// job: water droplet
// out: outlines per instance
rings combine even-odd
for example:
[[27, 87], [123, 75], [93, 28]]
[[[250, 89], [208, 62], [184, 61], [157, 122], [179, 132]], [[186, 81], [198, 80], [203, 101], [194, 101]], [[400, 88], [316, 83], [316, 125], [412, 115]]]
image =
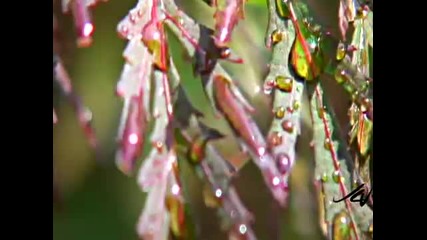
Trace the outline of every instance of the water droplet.
[[285, 115], [286, 112], [284, 107], [280, 107], [276, 110], [275, 115], [275, 117], [279, 119], [282, 119]]
[[172, 194], [177, 195], [179, 194], [180, 190], [180, 189], [179, 185], [175, 184], [174, 184], [171, 189]]
[[351, 96], [352, 100], [353, 101], [357, 101], [357, 99], [358, 99], [360, 95], [359, 90], [358, 92], [357, 90], [353, 92]]
[[356, 179], [355, 179], [352, 184], [352, 188], [355, 189], [359, 186], [359, 185]]
[[362, 98], [361, 106], [361, 108], [360, 106], [362, 112], [365, 113], [370, 110], [370, 109], [372, 105], [372, 103], [370, 99], [368, 98], [364, 98], [363, 100]]
[[351, 235], [350, 234], [351, 227], [350, 226], [350, 218], [346, 211], [342, 211], [340, 212], [334, 216], [333, 223], [333, 239], [336, 240], [345, 240], [350, 239]]
[[240, 234], [245, 234], [247, 232], [247, 228], [245, 224], [240, 224], [239, 229]]
[[274, 80], [270, 80], [272, 79], [265, 81], [263, 88], [264, 93], [266, 94], [270, 94], [272, 91], [275, 85], [275, 84]]
[[330, 138], [326, 138], [324, 142], [324, 145], [325, 149], [330, 150], [332, 149], [333, 145], [333, 144]]
[[230, 48], [226, 47], [225, 47], [220, 50], [220, 54], [221, 58], [225, 59], [229, 57], [231, 55], [231, 51]]
[[216, 189], [215, 194], [216, 197], [219, 198], [222, 196], [222, 190], [220, 189]]
[[281, 134], [277, 131], [272, 132], [269, 136], [268, 140], [269, 144], [269, 146], [274, 147], [280, 145], [282, 142], [282, 138]]
[[280, 153], [276, 158], [277, 165], [278, 169], [281, 174], [285, 174], [289, 171], [290, 165], [290, 160], [288, 155], [284, 153]]
[[272, 182], [273, 186], [278, 186], [280, 182], [280, 178], [276, 176], [272, 179]]
[[276, 44], [284, 39], [285, 35], [285, 33], [277, 29], [276, 30], [275, 29], [271, 35], [271, 40], [273, 44]]
[[356, 17], [360, 19], [363, 19], [367, 17], [369, 12], [369, 7], [366, 5], [362, 7], [359, 7], [357, 11], [357, 15]]
[[127, 26], [123, 25], [122, 25], [119, 30], [120, 34], [124, 37], [128, 37], [127, 36], [129, 32], [129, 28]]
[[143, 9], [139, 9], [137, 12], [137, 16], [140, 17], [142, 17], [144, 12]]
[[373, 223], [371, 223], [368, 229], [368, 233], [371, 239], [373, 239]]
[[317, 111], [318, 111], [318, 116], [321, 120], [322, 119], [325, 117], [325, 113], [326, 109], [323, 107], [319, 107]]
[[342, 84], [348, 81], [349, 81], [349, 77], [347, 72], [346, 71], [341, 69], [337, 69], [335, 72], [335, 80], [336, 80], [338, 84]]
[[137, 134], [135, 133], [133, 133], [129, 135], [128, 138], [128, 142], [133, 145], [137, 144], [139, 139]]
[[339, 183], [341, 178], [340, 171], [334, 171], [332, 175], [332, 178], [335, 183]]
[[329, 176], [325, 173], [323, 173], [321, 178], [322, 182], [327, 182], [329, 180]]
[[284, 130], [289, 133], [292, 133], [294, 129], [294, 125], [290, 120], [286, 120], [282, 122], [282, 126], [283, 130]]
[[285, 92], [291, 92], [293, 87], [293, 79], [288, 77], [281, 76], [277, 76], [275, 80], [275, 84], [278, 89]]
[[159, 141], [157, 141], [153, 143], [153, 147], [157, 149], [156, 150], [160, 153], [162, 152], [163, 148], [163, 142]]
[[300, 106], [300, 102], [296, 100], [294, 100], [293, 105], [293, 109], [297, 111], [298, 110]]
[[345, 46], [341, 41], [338, 45], [336, 55], [336, 60], [340, 61], [344, 58], [346, 54], [346, 50]]
[[129, 20], [133, 23], [135, 23], [138, 17], [136, 16], [138, 15], [133, 12], [132, 12], [130, 13], [129, 14]]

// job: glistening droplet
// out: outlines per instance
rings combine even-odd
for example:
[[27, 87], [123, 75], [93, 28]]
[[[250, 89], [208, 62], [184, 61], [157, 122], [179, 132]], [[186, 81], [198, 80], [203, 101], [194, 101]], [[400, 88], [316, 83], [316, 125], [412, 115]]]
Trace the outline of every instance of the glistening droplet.
[[351, 220], [347, 212], [343, 210], [334, 216], [333, 221], [333, 239], [336, 240], [346, 240], [350, 239], [351, 236], [350, 231], [351, 231], [350, 222]]
[[276, 30], [275, 29], [271, 35], [271, 40], [273, 44], [276, 44], [284, 39], [285, 33], [277, 29]]
[[339, 183], [341, 178], [340, 171], [334, 171], [332, 175], [332, 178], [335, 183]]
[[288, 172], [290, 168], [291, 162], [290, 164], [290, 159], [288, 155], [284, 153], [281, 153], [276, 156], [276, 164], [280, 173], [283, 174], [289, 173]]
[[268, 142], [270, 147], [274, 147], [280, 145], [282, 142], [282, 138], [281, 134], [277, 131], [275, 131], [271, 133], [268, 138]]
[[293, 87], [293, 79], [288, 77], [281, 76], [277, 76], [275, 80], [276, 86], [279, 90], [286, 92], [291, 92]]
[[282, 127], [286, 132], [291, 133], [293, 132], [294, 128], [294, 123], [293, 125], [292, 121], [288, 120], [286, 120], [282, 122]]
[[330, 138], [326, 138], [324, 142], [324, 145], [325, 149], [330, 150], [332, 150], [333, 144], [331, 139]]
[[345, 46], [341, 41], [338, 45], [336, 55], [336, 60], [340, 61], [345, 58], [346, 52], [346, 48]]
[[285, 112], [286, 112], [284, 107], [280, 107], [276, 110], [275, 115], [275, 117], [279, 119], [281, 119], [285, 116]]

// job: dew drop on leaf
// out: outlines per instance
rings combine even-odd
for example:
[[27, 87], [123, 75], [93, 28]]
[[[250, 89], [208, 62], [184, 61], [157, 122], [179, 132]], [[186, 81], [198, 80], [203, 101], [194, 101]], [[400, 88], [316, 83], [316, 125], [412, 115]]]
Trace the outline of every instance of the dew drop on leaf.
[[269, 146], [274, 147], [280, 145], [282, 142], [282, 137], [280, 133], [277, 131], [273, 131], [275, 132], [272, 132], [269, 136], [268, 140]]
[[290, 167], [290, 160], [288, 155], [284, 153], [280, 153], [276, 158], [277, 165], [278, 169], [281, 174], [286, 174], [288, 171]]
[[361, 103], [361, 110], [364, 114], [365, 113], [370, 110], [370, 109], [372, 105], [372, 103], [370, 99], [368, 98], [364, 98]]
[[331, 150], [332, 148], [333, 143], [332, 142], [330, 138], [326, 138], [324, 142], [324, 146], [326, 150]]
[[336, 53], [336, 60], [340, 61], [344, 58], [346, 54], [346, 50], [345, 46], [341, 41], [338, 45]]
[[281, 76], [277, 76], [275, 80], [275, 84], [278, 89], [285, 92], [291, 92], [293, 87], [293, 79], [288, 77]]
[[342, 84], [348, 81], [349, 80], [346, 71], [341, 69], [337, 68], [335, 72], [335, 80], [336, 80], [338, 84]]
[[273, 44], [276, 44], [283, 40], [285, 36], [285, 33], [284, 32], [277, 29], [276, 30], [275, 29], [271, 35], [271, 40]]
[[300, 102], [296, 100], [293, 102], [293, 110], [298, 110], [300, 106]]
[[321, 119], [323, 119], [325, 115], [325, 108], [320, 108], [322, 107], [318, 108], [317, 113], [318, 111], [318, 117]]
[[351, 219], [346, 211], [342, 211], [340, 212], [334, 216], [333, 223], [333, 239], [336, 240], [345, 240], [350, 239], [351, 235], [350, 234], [351, 230], [350, 223]]
[[284, 130], [289, 133], [292, 133], [294, 129], [294, 123], [293, 125], [292, 121], [288, 120], [284, 120], [282, 123], [282, 126], [283, 130]]
[[279, 119], [282, 119], [285, 115], [286, 111], [284, 107], [280, 107], [276, 110], [275, 115], [275, 117]]
[[332, 175], [332, 178], [335, 183], [339, 183], [341, 177], [340, 172], [341, 171], [334, 171]]
[[372, 240], [373, 238], [373, 223], [371, 223], [368, 229], [368, 234]]
[[323, 173], [321, 177], [322, 182], [326, 182], [330, 179], [329, 178], [328, 174], [324, 173]]

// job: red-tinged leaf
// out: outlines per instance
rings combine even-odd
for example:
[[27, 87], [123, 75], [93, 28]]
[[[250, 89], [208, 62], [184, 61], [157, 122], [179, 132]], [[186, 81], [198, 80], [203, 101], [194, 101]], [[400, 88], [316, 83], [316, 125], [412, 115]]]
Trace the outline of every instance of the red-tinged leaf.
[[78, 38], [77, 41], [77, 45], [80, 47], [87, 47], [91, 45], [92, 41], [92, 36], [94, 32], [94, 23], [93, 25], [91, 14], [89, 10], [89, 7], [94, 5], [101, 0], [63, 0], [62, 2], [63, 12], [67, 12], [71, 10], [73, 15]]
[[215, 44], [219, 47], [224, 47], [231, 41], [232, 33], [238, 22], [240, 20], [244, 18], [244, 8], [245, 0], [227, 0], [225, 10], [219, 10], [218, 8], [214, 15], [215, 19]]
[[[148, 191], [148, 195], [145, 204], [143, 212], [138, 222], [137, 229], [139, 236], [145, 239], [161, 240], [168, 239], [170, 224], [170, 216], [166, 207], [166, 200], [169, 175], [173, 174], [172, 165], [176, 163], [176, 157], [175, 152], [172, 151], [159, 155], [153, 149], [152, 155], [156, 161], [156, 175], [146, 176], [146, 179], [151, 181], [149, 186], [145, 185], [141, 186], [144, 191]], [[142, 168], [140, 173], [154, 173], [152, 172], [147, 172], [151, 166], [146, 163], [155, 163], [152, 161], [148, 162], [144, 162], [143, 168]], [[144, 168], [147, 171], [143, 171]]]
[[278, 202], [283, 206], [286, 204], [288, 188], [287, 184], [281, 179], [281, 175], [277, 167], [273, 158], [267, 150], [267, 145], [263, 136], [257, 126], [243, 106], [238, 102], [230, 89], [230, 81], [220, 75], [216, 75], [213, 79], [213, 83], [214, 99], [218, 109], [228, 121], [234, 132], [239, 138], [240, 145], [242, 146], [243, 150], [248, 149], [255, 163], [261, 170], [267, 185]]
[[120, 170], [126, 174], [131, 174], [134, 168], [136, 161], [142, 152], [144, 134], [146, 126], [145, 116], [145, 112], [143, 108], [143, 104], [141, 99], [142, 97], [134, 96], [129, 99], [126, 99], [126, 101], [130, 101], [124, 105], [127, 109], [124, 113], [126, 116], [123, 132], [120, 139], [120, 147], [117, 153], [116, 158], [116, 163]]
[[168, 181], [166, 202], [166, 206], [169, 213], [170, 219], [170, 225], [171, 233], [178, 239], [186, 239], [187, 235], [186, 221], [185, 216], [184, 202], [182, 189], [177, 177], [179, 174], [176, 161], [172, 168], [173, 170], [168, 176]]
[[156, 186], [161, 179], [160, 178], [166, 163], [165, 159], [167, 158], [167, 152], [165, 151], [159, 153], [156, 149], [153, 148], [148, 156], [143, 162], [138, 174], [138, 183], [142, 190], [146, 192], [150, 190], [154, 186]]
[[131, 39], [142, 35], [142, 30], [147, 23], [151, 20], [151, 10], [153, 5], [153, 1], [139, 1], [136, 7], [132, 9], [129, 13], [125, 18], [121, 20], [117, 27], [117, 30], [120, 36], [126, 39]]
[[70, 78], [67, 72], [61, 62], [58, 59], [54, 68], [55, 77], [54, 78], [58, 83], [63, 92], [72, 106], [77, 115], [80, 125], [84, 132], [92, 148], [97, 149], [98, 147], [98, 142], [96, 138], [95, 131], [92, 127], [91, 123], [92, 119], [92, 113], [88, 108], [84, 106], [79, 96], [73, 91]]
[[248, 116], [248, 112], [246, 112], [241, 104], [237, 100], [231, 89], [229, 80], [228, 80], [222, 76], [218, 75], [213, 78], [213, 84], [215, 99], [216, 104], [218, 109], [222, 112], [238, 135], [240, 136], [253, 152], [260, 156], [264, 155], [266, 148], [255, 137], [252, 130], [254, 124]]
[[153, 56], [149, 53], [148, 49], [144, 46], [139, 38], [135, 37], [136, 38], [132, 38], [124, 52], [123, 55], [127, 62], [124, 67], [122, 71], [120, 79], [117, 85], [116, 90], [117, 94], [124, 99], [130, 98], [139, 95], [142, 91], [144, 110], [148, 121], [149, 116], [151, 84], [151, 76], [152, 72]]

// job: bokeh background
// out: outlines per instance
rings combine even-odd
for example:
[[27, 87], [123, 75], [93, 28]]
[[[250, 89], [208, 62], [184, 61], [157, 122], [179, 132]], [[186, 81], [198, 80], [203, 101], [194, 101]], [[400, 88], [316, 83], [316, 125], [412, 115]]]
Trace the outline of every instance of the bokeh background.
[[[53, 235], [55, 240], [137, 240], [136, 223], [143, 207], [145, 196], [137, 186], [135, 177], [128, 177], [119, 172], [114, 163], [115, 141], [122, 104], [121, 100], [115, 96], [115, 87], [123, 65], [122, 52], [127, 42], [119, 38], [116, 32], [117, 24], [137, 2], [129, 0], [110, 0], [109, 2], [100, 4], [93, 11], [95, 26], [94, 43], [90, 48], [78, 49], [75, 45], [75, 35], [71, 16], [62, 14], [59, 1], [54, 1], [54, 11], [57, 22], [58, 32], [54, 36], [59, 44], [54, 46], [72, 78], [75, 91], [81, 96], [85, 104], [92, 110], [96, 131], [102, 147], [102, 164], [97, 163], [71, 107], [54, 86], [53, 99], [59, 120], [53, 131], [54, 143], [53, 147], [54, 179], [59, 191], [60, 201], [54, 203], [53, 218]], [[286, 212], [277, 208], [273, 202], [267, 189], [259, 173], [252, 163], [244, 164], [246, 159], [239, 157], [237, 146], [231, 136], [217, 143], [223, 154], [238, 167], [243, 167], [236, 181], [237, 188], [244, 203], [256, 218], [254, 227], [259, 239], [321, 239], [317, 215], [317, 203], [312, 184], [313, 163], [309, 147], [310, 125], [306, 109], [303, 120], [304, 131], [298, 144], [299, 159], [292, 176], [293, 195], [290, 210]], [[247, 17], [245, 21], [239, 23], [233, 38], [232, 48], [246, 63], [241, 65], [224, 64], [239, 84], [244, 93], [258, 110], [254, 117], [263, 131], [267, 132], [271, 116], [268, 97], [264, 96], [261, 88], [263, 76], [267, 73], [267, 65], [270, 55], [264, 45], [264, 36], [268, 18], [264, 0], [249, 0], [246, 10]], [[200, 80], [193, 76], [190, 62], [183, 58], [183, 50], [174, 36], [170, 33], [169, 40], [171, 49], [184, 86], [195, 106], [206, 114], [205, 122], [225, 133], [231, 133], [224, 121], [214, 118], [201, 88]], [[201, 196], [201, 183], [190, 169], [184, 166], [183, 170], [188, 178], [184, 181], [190, 185], [194, 217], [197, 221], [202, 233], [201, 239], [212, 240], [227, 239], [219, 230], [215, 211], [204, 207]], [[312, 0], [308, 2], [312, 6], [315, 19], [336, 34], [338, 1], [330, 0], [316, 1]], [[194, 17], [207, 26], [213, 27], [212, 10], [200, 0], [182, 0], [178, 2], [190, 16]], [[338, 116], [345, 122], [346, 97], [331, 84], [335, 100]]]

